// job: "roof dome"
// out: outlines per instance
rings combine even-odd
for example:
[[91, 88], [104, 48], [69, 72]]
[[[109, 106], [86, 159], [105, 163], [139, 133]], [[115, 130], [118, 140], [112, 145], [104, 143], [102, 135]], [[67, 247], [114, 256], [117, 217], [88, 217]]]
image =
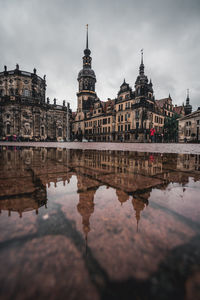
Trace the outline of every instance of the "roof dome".
[[92, 69], [86, 68], [85, 68], [81, 70], [78, 75], [78, 79], [80, 79], [82, 77], [91, 77], [95, 79], [96, 79], [96, 77], [95, 73]]

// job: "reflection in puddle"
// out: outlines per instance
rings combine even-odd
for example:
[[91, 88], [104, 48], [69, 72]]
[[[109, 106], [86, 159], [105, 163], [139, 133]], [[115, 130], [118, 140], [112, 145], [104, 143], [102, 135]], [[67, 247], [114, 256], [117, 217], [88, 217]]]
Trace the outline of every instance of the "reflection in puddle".
[[[177, 297], [189, 299], [196, 296], [196, 286], [192, 285], [192, 276], [196, 278], [200, 275], [199, 260], [199, 241], [200, 226], [199, 221], [200, 207], [199, 203], [200, 181], [200, 155], [139, 153], [135, 152], [75, 150], [48, 148], [12, 148], [2, 147], [0, 153], [0, 209], [1, 213], [0, 220], [2, 229], [0, 235], [1, 281], [8, 270], [13, 274], [12, 279], [8, 277], [0, 291], [0, 295], [10, 300], [14, 292], [16, 297], [30, 298], [39, 293], [41, 299], [50, 295], [56, 298], [68, 295], [68, 299], [94, 299], [133, 299], [133, 297], [140, 299], [162, 298], [164, 292], [168, 299], [178, 293]], [[19, 273], [24, 284], [26, 292], [22, 292], [18, 287], [16, 279]], [[172, 273], [180, 279], [178, 291], [170, 275]], [[42, 256], [37, 253], [45, 253], [46, 266], [42, 262]], [[42, 285], [41, 277], [46, 278], [46, 286]], [[31, 282], [29, 278], [33, 278], [32, 289], [27, 288]], [[34, 267], [30, 268], [29, 260], [34, 261]], [[184, 264], [184, 270], [180, 271], [179, 266]]]

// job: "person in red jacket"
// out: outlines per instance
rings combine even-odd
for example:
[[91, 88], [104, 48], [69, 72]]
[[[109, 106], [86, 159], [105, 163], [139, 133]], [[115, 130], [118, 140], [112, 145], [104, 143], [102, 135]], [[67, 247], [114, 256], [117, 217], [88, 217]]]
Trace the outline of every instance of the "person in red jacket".
[[150, 134], [151, 142], [154, 142], [155, 138], [155, 129], [153, 128], [150, 129]]

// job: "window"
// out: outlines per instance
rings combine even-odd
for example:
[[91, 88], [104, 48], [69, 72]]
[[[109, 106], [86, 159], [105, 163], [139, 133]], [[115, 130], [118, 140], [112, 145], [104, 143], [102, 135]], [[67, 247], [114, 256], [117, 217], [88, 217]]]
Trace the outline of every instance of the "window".
[[121, 123], [123, 120], [123, 114], [121, 117]]
[[103, 124], [107, 124], [107, 118], [106, 118], [104, 119], [103, 120]]
[[61, 137], [62, 137], [62, 128], [58, 128], [58, 136]]
[[11, 134], [10, 133], [10, 124], [7, 124], [7, 135]]
[[41, 135], [44, 136], [44, 127], [41, 127]]
[[13, 96], [14, 95], [14, 91], [12, 87], [10, 90], [10, 95]]

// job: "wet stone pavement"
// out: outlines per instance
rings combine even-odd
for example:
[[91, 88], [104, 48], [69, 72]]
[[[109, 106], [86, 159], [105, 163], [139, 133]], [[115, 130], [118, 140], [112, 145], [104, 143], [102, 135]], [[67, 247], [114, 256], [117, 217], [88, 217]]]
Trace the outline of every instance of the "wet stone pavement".
[[164, 153], [104, 150], [83, 149], [79, 150], [62, 148], [8, 146], [4, 144], [0, 149], [0, 266], [0, 299], [87, 299], [91, 300], [102, 299], [162, 299], [200, 299], [200, 154], [196, 153]]

